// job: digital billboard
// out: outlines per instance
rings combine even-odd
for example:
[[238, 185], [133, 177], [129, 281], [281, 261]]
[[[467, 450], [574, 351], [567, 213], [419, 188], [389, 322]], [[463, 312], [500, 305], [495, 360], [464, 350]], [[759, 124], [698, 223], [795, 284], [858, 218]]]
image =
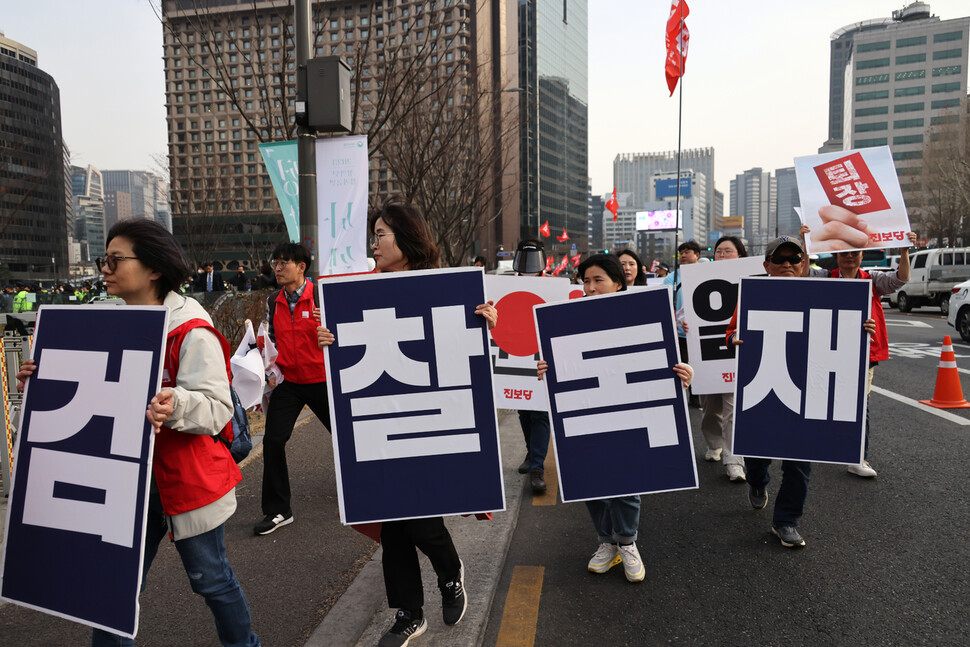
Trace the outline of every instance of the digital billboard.
[[679, 229], [683, 227], [683, 216], [681, 212], [672, 210], [661, 210], [657, 211], [644, 211], [636, 212], [636, 231], [642, 231], [647, 230], [651, 231]]

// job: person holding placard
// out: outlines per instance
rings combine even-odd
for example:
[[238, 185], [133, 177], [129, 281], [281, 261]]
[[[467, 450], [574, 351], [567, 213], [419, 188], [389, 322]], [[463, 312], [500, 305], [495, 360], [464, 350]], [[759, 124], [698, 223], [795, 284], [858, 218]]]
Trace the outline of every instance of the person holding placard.
[[[243, 479], [225, 441], [232, 438], [231, 420], [233, 412], [229, 376], [229, 348], [200, 304], [177, 293], [180, 285], [191, 272], [182, 250], [171, 233], [152, 221], [142, 219], [121, 221], [108, 231], [105, 257], [101, 269], [107, 294], [123, 299], [127, 305], [165, 305], [170, 311], [162, 390], [150, 401], [146, 414], [156, 433], [152, 464], [152, 478], [146, 522], [142, 587], [162, 539], [167, 535], [173, 539], [193, 591], [204, 597], [214, 617], [219, 642], [224, 646], [257, 647], [261, 641], [252, 631], [248, 601], [226, 558], [225, 524], [236, 508], [235, 486]], [[135, 641], [100, 629], [93, 629], [93, 647], [133, 645]], [[18, 374], [18, 387], [21, 391], [38, 364], [28, 359]]]
[[[806, 268], [805, 275], [815, 277], [846, 278], [850, 279], [857, 278], [872, 280], [871, 314], [876, 323], [876, 331], [870, 344], [870, 359], [866, 387], [867, 404], [866, 413], [864, 458], [861, 463], [848, 465], [847, 472], [865, 478], [875, 478], [877, 474], [868, 461], [870, 427], [869, 396], [875, 369], [879, 362], [889, 360], [888, 334], [881, 300], [882, 296], [895, 292], [910, 280], [910, 270], [909, 247], [902, 247], [900, 254], [899, 264], [896, 272], [871, 272], [861, 269], [863, 250], [835, 252], [838, 268], [831, 270]], [[803, 242], [811, 233], [811, 229], [806, 225], [802, 225], [799, 232]], [[916, 244], [917, 237], [915, 232], [908, 232], [907, 237], [912, 245]]]
[[[645, 570], [636, 544], [640, 518], [640, 495], [632, 495], [605, 499], [587, 501], [586, 505], [598, 537], [599, 545], [587, 565], [588, 571], [596, 573], [606, 573], [614, 566], [622, 562], [627, 580], [631, 582], [641, 582], [645, 576]], [[583, 283], [584, 296], [588, 297], [625, 291], [628, 285], [623, 269], [614, 256], [599, 253], [589, 258], [579, 265], [577, 275]], [[688, 364], [678, 363], [672, 369], [681, 380], [685, 389], [689, 386], [694, 372]], [[537, 374], [541, 381], [549, 366], [546, 360], [540, 360], [537, 365]]]
[[[663, 285], [672, 286], [673, 290], [674, 310], [681, 316], [683, 305], [682, 274], [679, 268], [664, 277]], [[679, 259], [679, 264], [684, 265], [696, 263], [700, 260], [700, 245], [696, 242], [691, 240], [683, 243], [678, 247]], [[682, 326], [678, 324], [678, 333], [681, 357], [685, 361], [689, 361], [686, 333]], [[691, 406], [700, 408], [699, 397], [689, 392], [688, 401]]]
[[638, 255], [633, 250], [625, 249], [616, 254], [617, 257], [623, 269], [627, 286], [639, 286], [647, 284], [646, 278], [645, 267]]
[[[395, 623], [380, 640], [379, 647], [402, 647], [427, 630], [428, 624], [423, 612], [424, 594], [417, 548], [429, 558], [435, 571], [442, 596], [442, 614], [445, 625], [454, 626], [461, 620], [467, 607], [463, 564], [441, 516], [385, 522], [381, 524], [380, 539], [383, 549], [382, 565], [389, 608], [397, 608]], [[371, 233], [371, 246], [377, 270], [381, 273], [439, 268], [439, 256], [429, 226], [418, 208], [406, 203], [392, 201], [370, 215], [368, 227]], [[499, 313], [490, 301], [477, 307], [474, 313], [485, 318], [490, 329], [495, 327]], [[317, 330], [319, 347], [323, 348], [334, 343], [335, 337], [329, 329], [321, 325]]]

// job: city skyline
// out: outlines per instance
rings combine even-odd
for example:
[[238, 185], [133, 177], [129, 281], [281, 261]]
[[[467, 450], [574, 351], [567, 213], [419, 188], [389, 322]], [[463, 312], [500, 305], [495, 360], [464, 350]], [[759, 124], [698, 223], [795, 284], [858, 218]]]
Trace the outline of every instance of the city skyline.
[[[735, 5], [694, 0], [687, 21], [691, 36], [683, 87], [683, 149], [714, 146], [718, 161], [714, 182], [726, 194], [732, 177], [755, 166], [770, 170], [791, 166], [793, 157], [815, 153], [827, 137], [829, 38], [834, 31], [853, 22], [886, 16], [905, 4], [868, 0], [847, 4], [826, 0], [813, 4], [811, 13], [802, 6], [765, 2], [748, 3], [743, 14]], [[72, 164], [157, 171], [154, 156], [167, 154], [162, 55], [162, 28], [148, 0], [95, 0], [83, 4], [44, 0], [28, 3], [1, 0], [0, 32], [38, 52], [38, 67], [52, 75], [60, 88], [64, 138], [72, 153]], [[664, 50], [663, 31], [669, 9], [668, 0], [591, 2], [589, 17], [589, 167], [594, 195], [611, 191], [613, 159], [620, 153], [676, 151], [678, 93], [669, 98], [663, 74]], [[970, 14], [964, 3], [954, 0], [929, 2], [932, 13], [948, 20]], [[92, 84], [92, 68], [103, 62], [111, 65], [101, 77], [102, 82]]]

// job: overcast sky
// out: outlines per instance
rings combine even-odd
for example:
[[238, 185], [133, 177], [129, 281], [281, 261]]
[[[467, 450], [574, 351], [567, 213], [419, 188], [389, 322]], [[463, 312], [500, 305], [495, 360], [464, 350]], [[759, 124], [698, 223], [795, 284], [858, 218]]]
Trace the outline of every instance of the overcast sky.
[[[827, 137], [829, 38], [832, 32], [853, 22], [887, 16], [904, 4], [871, 0], [797, 2], [772, 0], [690, 0], [690, 42], [683, 91], [683, 148], [715, 147], [716, 187], [729, 199], [729, 182], [738, 173], [758, 165], [768, 171], [792, 165], [792, 157], [814, 153]], [[0, 28], [6, 36], [38, 51], [39, 66], [54, 77], [60, 87], [63, 131], [75, 165], [92, 164], [102, 169], [152, 169], [152, 154], [166, 154], [166, 135], [161, 27], [147, 0], [0, 0]], [[589, 0], [589, 152], [594, 194], [612, 190], [612, 161], [618, 153], [667, 151], [677, 149], [677, 93], [669, 99], [664, 76], [664, 30], [670, 0]], [[965, 0], [936, 0], [929, 3], [934, 14], [946, 19], [970, 15], [970, 4]]]

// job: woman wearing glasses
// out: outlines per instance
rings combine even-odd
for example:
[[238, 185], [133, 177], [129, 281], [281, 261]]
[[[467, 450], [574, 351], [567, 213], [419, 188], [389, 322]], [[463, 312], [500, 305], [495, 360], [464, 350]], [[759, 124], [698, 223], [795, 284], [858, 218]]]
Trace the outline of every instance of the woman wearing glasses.
[[[177, 293], [179, 286], [191, 271], [182, 250], [171, 233], [150, 220], [128, 220], [115, 224], [107, 234], [107, 254], [101, 267], [105, 288], [110, 295], [123, 299], [127, 305], [164, 305], [169, 308], [169, 327], [165, 355], [163, 389], [150, 401], [146, 414], [156, 431], [145, 542], [144, 571], [146, 576], [163, 536], [170, 534], [185, 568], [192, 590], [203, 597], [213, 614], [220, 643], [228, 647], [259, 646], [259, 639], [251, 630], [249, 604], [227, 560], [224, 539], [225, 522], [236, 509], [235, 486], [243, 478], [226, 445], [214, 436], [232, 437], [231, 420], [233, 409], [229, 385], [229, 348], [200, 304]], [[132, 640], [95, 628], [92, 644], [98, 646], [134, 645]], [[19, 391], [38, 366], [32, 361], [26, 361], [18, 374]]]
[[[431, 560], [442, 595], [443, 622], [449, 626], [457, 624], [463, 616], [467, 603], [464, 590], [462, 564], [442, 517], [429, 518], [387, 522], [381, 526], [382, 560], [386, 593], [390, 608], [398, 608], [395, 623], [379, 642], [380, 647], [402, 647], [427, 630], [428, 625], [423, 613], [423, 589], [419, 562], [416, 549], [420, 549]], [[371, 245], [377, 269], [380, 273], [439, 268], [439, 256], [428, 225], [418, 208], [404, 203], [389, 203], [370, 216]], [[492, 302], [477, 306], [475, 313], [484, 317], [491, 329], [497, 323], [497, 312]], [[318, 340], [321, 347], [333, 344], [335, 337], [327, 328], [319, 327]]]

